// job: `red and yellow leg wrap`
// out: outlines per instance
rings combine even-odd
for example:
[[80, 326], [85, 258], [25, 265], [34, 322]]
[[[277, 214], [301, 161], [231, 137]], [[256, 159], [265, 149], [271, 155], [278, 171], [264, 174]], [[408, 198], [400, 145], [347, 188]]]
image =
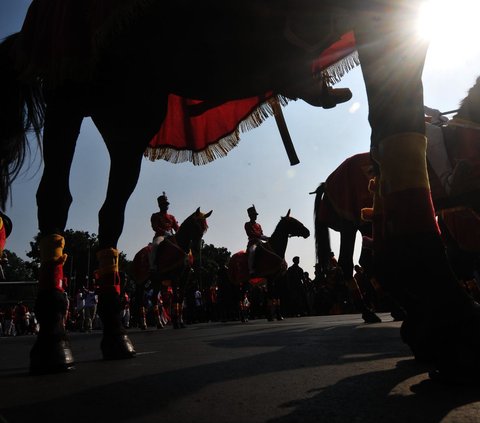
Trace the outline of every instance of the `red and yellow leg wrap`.
[[97, 252], [97, 257], [99, 264], [99, 269], [94, 272], [98, 283], [98, 292], [110, 292], [114, 289], [120, 295], [120, 287], [121, 283], [120, 278], [118, 265], [119, 251], [113, 248], [107, 248]]
[[374, 160], [380, 164], [380, 179], [379, 190], [380, 196], [383, 201], [384, 217], [383, 235], [397, 237], [417, 233], [439, 232], [431, 196], [427, 169], [426, 154], [427, 139], [422, 133], [401, 133], [382, 140], [378, 149], [373, 155]]
[[62, 252], [65, 245], [65, 239], [60, 235], [56, 234], [52, 234], [42, 238], [39, 242], [40, 258], [41, 264], [39, 278], [39, 289], [43, 290], [55, 288], [56, 289], [63, 292], [63, 266], [68, 256]]

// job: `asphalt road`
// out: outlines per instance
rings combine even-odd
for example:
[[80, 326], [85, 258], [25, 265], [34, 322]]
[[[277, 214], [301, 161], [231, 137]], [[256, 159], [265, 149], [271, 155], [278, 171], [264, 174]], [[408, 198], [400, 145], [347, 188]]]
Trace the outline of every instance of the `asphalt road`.
[[428, 369], [414, 361], [407, 346], [402, 343], [399, 336], [400, 323], [381, 313], [382, 323], [365, 324], [359, 315], [323, 316], [292, 318], [279, 322], [253, 321], [243, 324], [239, 322], [194, 324], [180, 330], [166, 329], [130, 330], [138, 354], [135, 359], [109, 362], [101, 360], [99, 345], [101, 333], [71, 333], [71, 341], [76, 361], [76, 369], [69, 373], [34, 377], [28, 375], [28, 354], [35, 336], [0, 338], [0, 423], [17, 423], [41, 422], [56, 423], [94, 423], [99, 422], [218, 423], [288, 423], [292, 422], [341, 423], [459, 423], [480, 422], [480, 388], [447, 386], [428, 379]]

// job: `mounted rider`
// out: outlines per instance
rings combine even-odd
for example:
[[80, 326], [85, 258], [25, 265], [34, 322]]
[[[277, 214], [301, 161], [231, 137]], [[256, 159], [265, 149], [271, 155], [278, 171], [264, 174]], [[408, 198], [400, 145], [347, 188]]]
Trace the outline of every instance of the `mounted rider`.
[[251, 276], [255, 273], [254, 270], [254, 258], [255, 250], [259, 244], [263, 241], [268, 241], [269, 238], [263, 234], [263, 230], [260, 224], [256, 221], [258, 214], [256, 210], [254, 205], [253, 205], [246, 210], [251, 221], [246, 222], [244, 226], [246, 233], [248, 237], [247, 249], [248, 259], [248, 265], [249, 273]]
[[177, 219], [172, 215], [167, 212], [170, 204], [166, 195], [165, 192], [157, 198], [157, 201], [160, 211], [152, 214], [151, 217], [151, 226], [155, 233], [151, 245], [151, 249], [149, 257], [150, 271], [155, 273], [157, 270], [155, 262], [156, 254], [159, 244], [164, 241], [167, 237], [175, 234], [179, 229], [179, 225]]

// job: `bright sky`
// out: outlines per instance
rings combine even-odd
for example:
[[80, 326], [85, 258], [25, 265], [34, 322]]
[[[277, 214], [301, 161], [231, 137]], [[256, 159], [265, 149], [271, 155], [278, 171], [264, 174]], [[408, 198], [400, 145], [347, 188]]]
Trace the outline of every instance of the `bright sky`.
[[[285, 258], [290, 266], [294, 255], [300, 256], [300, 265], [313, 276], [315, 257], [313, 226], [314, 195], [309, 195], [346, 157], [369, 150], [370, 127], [367, 120], [368, 106], [360, 67], [345, 76], [337, 86], [350, 88], [354, 94], [351, 100], [331, 110], [317, 109], [301, 101], [292, 102], [283, 110], [301, 164], [290, 166], [273, 118], [269, 118], [262, 126], [242, 135], [241, 143], [225, 157], [205, 166], [144, 161], [139, 183], [127, 206], [125, 229], [117, 247], [131, 259], [138, 250], [151, 241], [150, 215], [157, 210], [156, 197], [165, 191], [170, 201], [170, 211], [181, 222], [199, 206], [204, 211], [214, 210], [209, 222], [209, 229], [204, 238], [206, 243], [225, 248], [234, 253], [246, 247], [246, 236], [243, 225], [248, 219], [246, 209], [253, 203], [259, 213], [258, 220], [267, 235], [271, 234], [281, 217], [291, 208], [291, 215], [303, 222], [312, 232], [310, 239], [290, 238]], [[444, 111], [456, 109], [480, 73], [480, 48], [475, 34], [480, 14], [480, 2], [476, 0], [432, 0], [433, 7], [425, 14], [422, 28], [430, 28], [432, 39], [423, 76], [426, 105]], [[84, 120], [71, 175], [71, 189], [74, 199], [66, 228], [97, 233], [97, 214], [105, 196], [109, 161], [105, 147], [96, 129], [88, 118]], [[37, 153], [37, 160], [13, 185], [13, 203], [6, 211], [13, 221], [13, 230], [5, 247], [25, 259], [30, 243], [37, 232], [35, 192], [41, 175], [41, 166]], [[30, 0], [0, 0], [0, 39], [20, 29]], [[332, 248], [338, 256], [339, 238], [337, 233], [332, 232]], [[357, 258], [360, 245], [357, 237]]]

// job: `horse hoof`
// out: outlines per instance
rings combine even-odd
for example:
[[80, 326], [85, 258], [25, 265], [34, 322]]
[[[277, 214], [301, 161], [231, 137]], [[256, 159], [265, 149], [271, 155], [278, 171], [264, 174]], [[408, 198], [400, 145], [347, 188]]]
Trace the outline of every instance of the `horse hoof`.
[[104, 335], [101, 342], [101, 349], [104, 360], [110, 360], [127, 359], [135, 357], [136, 353], [133, 344], [129, 338], [126, 334], [116, 334], [112, 335]]
[[362, 317], [366, 324], [367, 323], [380, 323], [382, 322], [380, 318], [372, 311], [371, 310], [367, 310], [362, 313]]
[[54, 341], [38, 338], [35, 343], [30, 353], [30, 366], [29, 370], [30, 374], [35, 375], [49, 374], [65, 372], [74, 369], [74, 361], [72, 352], [68, 340], [64, 339], [58, 341]]

